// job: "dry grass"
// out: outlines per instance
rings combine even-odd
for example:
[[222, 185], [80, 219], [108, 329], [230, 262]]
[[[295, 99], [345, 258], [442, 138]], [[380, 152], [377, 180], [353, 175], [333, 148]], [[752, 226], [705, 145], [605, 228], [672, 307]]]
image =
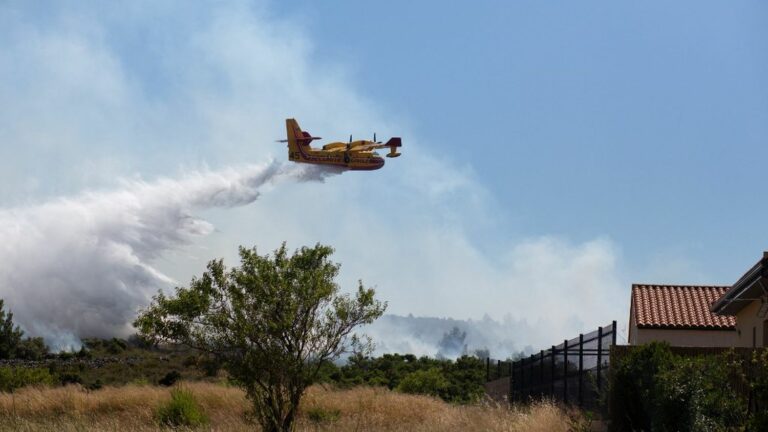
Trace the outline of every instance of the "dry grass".
[[[510, 431], [569, 431], [569, 417], [554, 405], [544, 403], [525, 409], [509, 409], [489, 404], [469, 406], [454, 406], [433, 398], [401, 394], [381, 388], [361, 387], [349, 390], [332, 390], [316, 386], [310, 389], [303, 400], [297, 430], [304, 431]], [[61, 388], [23, 389], [14, 394], [0, 394], [0, 431], [80, 431], [85, 430], [124, 431], [161, 431], [153, 418], [158, 405], [170, 399], [169, 388], [130, 385], [89, 392], [75, 386]], [[232, 431], [258, 430], [257, 426], [247, 420], [248, 403], [239, 389], [208, 383], [186, 383], [182, 385], [193, 392], [210, 419], [210, 425], [200, 430]], [[318, 423], [311, 421], [306, 414], [309, 410], [341, 413], [337, 418]]]

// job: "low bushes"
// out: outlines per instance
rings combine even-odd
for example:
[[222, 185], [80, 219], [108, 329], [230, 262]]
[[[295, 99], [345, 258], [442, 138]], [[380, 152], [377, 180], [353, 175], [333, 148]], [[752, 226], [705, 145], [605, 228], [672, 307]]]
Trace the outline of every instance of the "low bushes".
[[422, 394], [434, 396], [440, 396], [448, 387], [449, 383], [443, 376], [440, 370], [436, 368], [425, 370], [419, 370], [406, 375], [400, 382], [397, 388], [398, 391], [411, 394]]
[[768, 350], [752, 359], [741, 358], [732, 351], [717, 355], [704, 355], [693, 357], [675, 355], [667, 344], [655, 342], [634, 349], [611, 365], [612, 370], [608, 403], [612, 431], [640, 430], [645, 431], [717, 431], [740, 430], [768, 430], [768, 416], [764, 415], [768, 401]]
[[48, 386], [53, 385], [56, 380], [46, 368], [7, 367], [6, 367], [0, 367], [0, 392], [12, 392], [17, 389], [27, 386], [40, 385]]
[[171, 400], [160, 406], [157, 411], [156, 417], [159, 423], [163, 425], [175, 427], [180, 426], [188, 426], [193, 427], [203, 425], [208, 422], [207, 416], [203, 412], [200, 406], [191, 391], [180, 388], [176, 388], [171, 391]]
[[380, 357], [366, 357], [358, 355], [349, 358], [347, 364], [340, 367], [329, 363], [324, 365], [321, 374], [320, 381], [334, 384], [347, 388], [363, 384], [374, 386], [384, 386], [390, 389], [413, 394], [417, 393], [437, 396], [447, 402], [458, 403], [474, 403], [484, 396], [485, 362], [473, 356], [462, 356], [455, 360], [419, 357], [409, 354], [385, 354]]

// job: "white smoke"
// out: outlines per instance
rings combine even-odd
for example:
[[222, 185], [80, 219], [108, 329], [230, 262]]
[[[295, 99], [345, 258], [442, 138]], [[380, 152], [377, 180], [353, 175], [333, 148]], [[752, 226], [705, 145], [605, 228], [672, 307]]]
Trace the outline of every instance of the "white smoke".
[[[238, 0], [231, 2], [156, 2], [141, 0], [130, 2], [46, 4], [41, 15], [38, 2], [0, 2], [0, 206], [14, 209], [0, 210], [0, 291], [30, 334], [58, 335], [59, 346], [81, 334], [114, 335], [127, 332], [136, 308], [173, 277], [184, 283], [210, 258], [221, 256], [232, 264], [240, 241], [267, 251], [286, 241], [293, 246], [318, 242], [336, 247], [335, 259], [342, 263], [341, 287], [355, 287], [358, 279], [375, 286], [381, 299], [389, 301], [389, 314], [481, 319], [486, 313], [500, 323], [508, 313], [528, 326], [500, 330], [498, 338], [515, 341], [515, 350], [530, 344], [536, 349], [615, 319], [626, 322], [629, 281], [623, 273], [622, 248], [609, 237], [579, 238], [546, 234], [554, 228], [531, 223], [537, 210], [494, 195], [501, 190], [484, 184], [462, 155], [447, 153], [408, 110], [371, 100], [355, 88], [366, 70], [316, 47], [314, 37], [299, 15], [277, 17], [269, 2]], [[307, 129], [329, 138], [378, 132], [379, 136], [402, 135], [408, 152], [377, 172], [339, 177], [335, 188], [281, 186], [280, 194], [268, 194], [258, 206], [204, 212], [206, 207], [242, 205], [259, 196], [258, 173], [235, 170], [254, 182], [228, 183], [228, 172], [193, 174], [179, 181], [125, 182], [111, 193], [94, 193], [22, 208], [18, 203], [77, 193], [82, 189], [114, 185], [114, 179], [138, 172], [154, 178], [172, 167], [205, 163], [224, 167], [242, 159], [261, 160], [272, 154], [285, 158], [284, 147], [267, 142], [284, 136], [284, 118], [297, 117]], [[373, 337], [382, 346], [405, 351], [402, 341], [413, 340], [412, 351], [431, 352], [449, 327], [426, 333], [415, 327], [383, 326]], [[467, 328], [472, 347], [486, 344]], [[194, 248], [205, 248], [199, 257], [186, 244], [195, 239]], [[497, 326], [482, 327], [492, 335]]]
[[180, 179], [161, 179], [153, 182], [124, 181], [121, 189], [107, 192], [89, 192], [73, 198], [62, 198], [39, 205], [0, 210], [0, 295], [15, 314], [15, 319], [30, 335], [41, 335], [55, 348], [76, 347], [81, 337], [126, 335], [139, 307], [147, 304], [149, 297], [159, 289], [170, 287], [175, 281], [152, 265], [162, 254], [186, 245], [194, 238], [210, 234], [214, 228], [210, 223], [195, 216], [194, 211], [208, 208], [241, 206], [255, 201], [265, 185], [281, 180], [317, 181], [341, 171], [314, 166], [284, 165], [273, 162], [233, 169], [189, 173]]

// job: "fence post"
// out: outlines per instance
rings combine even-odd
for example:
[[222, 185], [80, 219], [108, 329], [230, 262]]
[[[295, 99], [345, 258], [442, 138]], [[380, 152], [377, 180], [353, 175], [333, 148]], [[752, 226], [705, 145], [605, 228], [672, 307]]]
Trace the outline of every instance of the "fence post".
[[525, 369], [525, 357], [521, 357], [518, 363], [518, 372], [520, 379], [517, 386], [517, 396], [516, 396], [519, 400], [523, 400], [524, 389], [526, 389], [524, 367]]
[[556, 370], [555, 365], [556, 347], [553, 345], [551, 348], [551, 364], [550, 387], [550, 394], [554, 399], [555, 393], [555, 374]]
[[578, 389], [578, 404], [580, 408], [583, 406], [583, 352], [584, 338], [583, 334], [579, 334], [579, 360]]
[[486, 382], [489, 382], [490, 380], [490, 359], [488, 356], [486, 359]]
[[535, 379], [533, 371], [533, 366], [535, 362], [535, 355], [531, 354], [529, 358], [528, 374], [528, 378], [527, 395], [530, 399], [534, 395], [533, 391]]
[[538, 386], [539, 388], [539, 395], [542, 396], [544, 395], [544, 388], [543, 388], [545, 380], [544, 377], [545, 377], [544, 370], [544, 350], [540, 350], [540, 367], [539, 376], [540, 374]]
[[598, 328], [598, 345], [597, 356], [596, 383], [598, 391], [600, 391], [602, 386], [601, 378], [602, 358], [602, 346], [603, 330], [602, 326]]
[[[613, 331], [612, 336], [612, 346], [615, 345], [616, 345], [617, 335], [616, 320], [612, 321], [612, 327]], [[609, 361], [610, 363], [610, 358]]]
[[509, 364], [509, 398], [508, 400], [511, 405], [513, 398], [513, 386], [512, 388], [514, 377], [514, 372], [513, 374], [514, 366], [514, 362], [510, 357]]
[[563, 345], [563, 358], [564, 362], [563, 371], [563, 403], [567, 403], [568, 397], [567, 390], [568, 392], [568, 341], [566, 338]]
[[496, 378], [497, 379], [501, 378], [501, 360], [497, 360], [497, 364], [496, 373], [497, 373]]
[[[518, 377], [513, 375], [511, 380], [512, 392], [513, 400], [518, 400], [519, 395], [521, 391], [521, 384]], [[519, 370], [520, 368], [519, 360], [514, 362], [513, 367], [513, 374], [516, 373], [515, 370]]]

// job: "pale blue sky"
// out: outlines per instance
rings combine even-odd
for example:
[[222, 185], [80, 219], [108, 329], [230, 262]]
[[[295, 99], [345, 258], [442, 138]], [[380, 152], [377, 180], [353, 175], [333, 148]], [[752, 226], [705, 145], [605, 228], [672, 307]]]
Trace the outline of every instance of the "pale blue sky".
[[335, 2], [277, 2], [276, 15], [298, 20], [313, 39], [316, 59], [352, 67], [354, 85], [371, 99], [407, 119], [422, 136], [429, 136], [430, 151], [448, 153], [457, 160], [466, 160], [498, 200], [516, 230], [528, 233], [553, 233], [581, 240], [605, 233], [620, 243], [630, 263], [643, 263], [665, 254], [684, 255], [716, 283], [730, 283], [768, 248], [768, 234], [762, 227], [768, 204], [762, 197], [768, 144], [768, 3], [758, 1], [609, 2], [605, 1]]
[[[456, 2], [149, 1], [113, 2], [0, 2], [0, 222], [0, 258], [30, 271], [0, 271], [0, 296], [19, 309], [29, 301], [15, 286], [40, 287], [39, 274], [49, 275], [62, 298], [72, 302], [70, 316], [104, 309], [104, 285], [132, 291], [125, 306], [110, 304], [127, 317], [166, 276], [183, 284], [212, 257], [233, 258], [240, 243], [270, 250], [286, 239], [291, 247], [322, 242], [336, 246], [345, 288], [360, 278], [377, 288], [394, 313], [478, 319], [485, 314], [534, 327], [522, 344], [542, 345], [613, 320], [626, 321], [631, 282], [732, 284], [768, 247], [768, 235], [762, 228], [768, 205], [762, 193], [768, 138], [768, 6], [765, 2], [491, 1]], [[239, 169], [244, 164], [286, 159], [285, 149], [273, 140], [283, 138], [285, 117], [297, 117], [306, 130], [329, 139], [402, 135], [404, 155], [374, 173], [346, 173], [322, 183], [291, 183], [265, 187], [254, 204], [222, 208], [167, 208], [134, 195], [126, 179], [180, 178], [199, 170]], [[189, 228], [177, 222], [193, 216], [207, 219], [215, 229], [190, 241], [125, 244], [132, 221], [158, 220], [157, 238]], [[70, 283], [94, 266], [87, 243], [116, 245], [127, 255], [100, 263], [89, 284]], [[135, 288], [135, 267], [152, 270], [141, 288]], [[110, 218], [100, 208], [129, 208], [125, 217]], [[67, 255], [71, 262], [64, 266], [55, 254], [76, 249], [86, 252]], [[91, 190], [114, 191], [95, 200], [80, 195]], [[64, 317], [50, 326], [73, 330]]]

